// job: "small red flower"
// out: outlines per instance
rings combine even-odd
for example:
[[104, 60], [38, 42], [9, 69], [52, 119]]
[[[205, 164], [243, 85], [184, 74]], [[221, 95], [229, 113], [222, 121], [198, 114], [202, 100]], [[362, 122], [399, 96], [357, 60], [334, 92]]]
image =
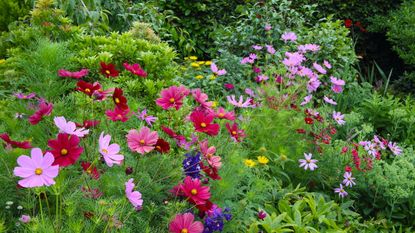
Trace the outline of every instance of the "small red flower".
[[117, 107], [123, 110], [124, 110], [128, 109], [127, 100], [123, 94], [123, 93], [122, 89], [118, 88], [115, 88], [114, 90], [113, 97], [112, 95], [113, 100]]
[[297, 129], [296, 132], [300, 134], [305, 134], [306, 132], [306, 130], [302, 129]]
[[71, 165], [75, 163], [78, 159], [83, 151], [83, 148], [79, 146], [80, 139], [74, 135], [70, 135], [62, 133], [59, 133], [57, 139], [53, 140], [48, 140], [48, 145], [52, 150], [48, 151], [54, 155], [55, 159], [53, 165], [58, 165], [63, 167]]
[[106, 114], [109, 120], [116, 121], [120, 121], [124, 122], [128, 120], [130, 116], [129, 115], [130, 110], [128, 108], [125, 110], [121, 109], [117, 107], [116, 106], [114, 110], [106, 110], [105, 114]]
[[93, 84], [86, 82], [82, 80], [81, 80], [77, 82], [77, 86], [76, 90], [80, 91], [84, 93], [89, 96], [92, 96], [95, 91], [101, 90], [102, 86], [97, 82], [93, 83]]
[[127, 63], [124, 63], [123, 65], [125, 68], [127, 70], [133, 74], [141, 77], [147, 77], [147, 73], [142, 69], [140, 65], [136, 63], [137, 64], [131, 64], [131, 65]]
[[77, 127], [82, 127], [86, 129], [93, 128], [99, 125], [100, 123], [100, 121], [98, 120], [83, 120], [85, 121], [81, 124], [77, 123], [75, 123]]
[[354, 22], [350, 19], [345, 19], [344, 22], [346, 28], [348, 28], [352, 27], [353, 23]]
[[161, 153], [168, 153], [170, 149], [170, 146], [168, 142], [163, 139], [159, 138], [156, 143], [155, 146], [155, 150]]
[[203, 170], [207, 176], [209, 176], [211, 179], [216, 180], [221, 180], [221, 178], [218, 173], [218, 169], [210, 166], [206, 166], [202, 163], [200, 163], [201, 170]]
[[190, 120], [192, 121], [196, 131], [205, 133], [211, 136], [214, 136], [218, 134], [219, 130], [219, 124], [212, 124], [213, 118], [214, 120], [214, 115], [212, 114], [204, 114], [203, 112], [197, 111], [193, 111], [190, 116]]
[[115, 65], [111, 63], [107, 64], [103, 62], [100, 62], [101, 70], [100, 70], [102, 74], [106, 76], [107, 78], [112, 77], [117, 77], [119, 75], [119, 71], [117, 69], [116, 71]]
[[304, 118], [306, 124], [313, 124], [314, 122], [315, 121], [311, 118], [309, 117], [305, 117], [307, 118]]
[[20, 148], [24, 149], [27, 149], [32, 148], [32, 147], [29, 141], [25, 141], [21, 142], [11, 140], [11, 139], [7, 133], [2, 133], [4, 134], [0, 134], [0, 138], [6, 143], [6, 148], [7, 146], [8, 145], [12, 145], [10, 146]]
[[352, 170], [352, 168], [348, 165], [346, 165], [345, 170], [347, 172], [351, 172]]
[[53, 109], [53, 105], [52, 103], [48, 103], [44, 101], [42, 101], [39, 105], [38, 110], [32, 115], [28, 118], [29, 123], [33, 125], [35, 125], [39, 123], [43, 118], [45, 116], [49, 116], [51, 113]]
[[341, 153], [343, 154], [347, 153], [348, 149], [349, 148], [345, 146], [344, 148], [343, 146]]
[[226, 127], [231, 137], [237, 142], [241, 142], [244, 137], [246, 136], [244, 132], [244, 130], [239, 129], [237, 123], [233, 123], [231, 126], [229, 123], [226, 123]]
[[81, 162], [81, 167], [82, 165], [83, 171], [84, 171], [92, 177], [90, 178], [96, 179], [94, 180], [98, 180], [100, 178], [100, 174], [96, 167], [95, 166], [91, 166], [91, 163], [87, 162]]

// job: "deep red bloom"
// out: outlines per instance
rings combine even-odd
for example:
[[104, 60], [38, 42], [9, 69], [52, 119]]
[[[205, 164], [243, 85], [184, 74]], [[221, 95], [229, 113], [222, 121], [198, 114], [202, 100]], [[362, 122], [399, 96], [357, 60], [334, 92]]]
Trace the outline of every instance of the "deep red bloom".
[[205, 213], [211, 211], [213, 207], [213, 203], [209, 200], [207, 200], [204, 204], [196, 205], [196, 208], [200, 211], [199, 216], [199, 217], [203, 218], [205, 215]]
[[125, 68], [127, 70], [133, 74], [141, 77], [147, 77], [147, 73], [141, 68], [139, 64], [133, 64], [131, 65], [127, 63], [124, 63], [123, 65]]
[[127, 100], [123, 95], [123, 93], [122, 89], [118, 88], [115, 88], [114, 90], [113, 97], [112, 95], [113, 100], [117, 107], [123, 110], [124, 110], [128, 109]]
[[346, 147], [343, 147], [341, 153], [344, 154], [348, 151], [348, 147], [344, 146]]
[[218, 134], [219, 130], [219, 124], [212, 124], [213, 118], [214, 120], [214, 115], [212, 114], [204, 114], [203, 112], [197, 111], [193, 111], [190, 116], [190, 120], [192, 121], [196, 131], [205, 133], [211, 136], [214, 136]]
[[334, 135], [334, 133], [335, 135], [337, 131], [336, 128], [332, 127], [330, 127], [330, 134]]
[[231, 90], [234, 89], [234, 85], [230, 83], [225, 83], [224, 86], [227, 90]]
[[57, 139], [53, 140], [48, 140], [48, 145], [52, 150], [48, 151], [54, 155], [55, 159], [53, 165], [58, 165], [63, 167], [71, 165], [75, 163], [78, 159], [83, 151], [83, 148], [79, 146], [80, 139], [74, 135], [70, 135], [62, 133], [59, 133]]
[[82, 80], [81, 80], [77, 82], [77, 86], [76, 90], [80, 91], [84, 93], [89, 96], [92, 96], [95, 91], [102, 90], [102, 86], [97, 82], [93, 83], [93, 84], [86, 82]]
[[83, 124], [75, 123], [77, 127], [82, 127], [86, 129], [93, 128], [99, 125], [100, 123], [100, 121], [98, 120], [84, 120]]
[[91, 163], [89, 162], [83, 162], [85, 161], [81, 162], [81, 165], [84, 171], [91, 176], [91, 178], [98, 180], [100, 178], [100, 174], [96, 167], [95, 166], [91, 166]]
[[347, 172], [351, 172], [352, 170], [352, 168], [348, 165], [346, 165], [345, 170]]
[[319, 113], [316, 117], [315, 115], [315, 119], [320, 122], [323, 122], [324, 120], [324, 119]]
[[211, 178], [211, 179], [216, 180], [221, 180], [221, 178], [218, 173], [218, 169], [210, 166], [206, 166], [202, 163], [200, 163], [201, 170], [202, 169], [205, 173], [205, 174]]
[[229, 132], [231, 137], [237, 142], [241, 142], [244, 137], [246, 136], [244, 132], [244, 130], [239, 129], [237, 123], [233, 123], [232, 126], [228, 123], [226, 123], [226, 127], [228, 131]]
[[314, 122], [314, 120], [313, 119], [309, 117], [305, 117], [304, 120], [306, 124], [313, 124]]
[[170, 146], [168, 142], [161, 138], [159, 138], [156, 143], [155, 146], [155, 150], [161, 153], [168, 153], [170, 150]]
[[28, 120], [29, 120], [30, 124], [35, 125], [39, 123], [43, 118], [45, 116], [49, 116], [51, 113], [53, 109], [53, 105], [52, 103], [48, 103], [44, 101], [42, 101], [39, 105], [38, 109], [34, 114], [30, 116]]
[[112, 120], [113, 121], [120, 121], [124, 122], [128, 120], [130, 116], [129, 115], [130, 110], [128, 108], [125, 110], [121, 109], [117, 107], [116, 106], [114, 110], [106, 110], [105, 114], [107, 115], [108, 119]]
[[297, 131], [296, 129], [297, 133], [301, 134], [305, 134], [307, 132], [303, 129], [297, 129]]
[[352, 27], [353, 23], [354, 22], [350, 19], [345, 19], [344, 22], [346, 28], [348, 28]]
[[32, 147], [29, 141], [25, 141], [21, 142], [11, 140], [11, 139], [7, 133], [2, 133], [4, 134], [0, 134], [0, 138], [5, 142], [6, 142], [6, 148], [8, 144], [9, 146], [25, 149], [33, 148]]
[[182, 184], [180, 184], [180, 188], [184, 194], [189, 200], [190, 202], [195, 204], [197, 205], [201, 205], [205, 204], [208, 199], [209, 199], [211, 195], [209, 191], [210, 188], [206, 186], [202, 186], [200, 180], [198, 179], [193, 179], [189, 176], [187, 176]]
[[119, 71], [117, 69], [116, 71], [115, 65], [111, 63], [107, 64], [103, 62], [100, 62], [101, 70], [100, 70], [102, 74], [106, 76], [107, 78], [112, 77], [117, 77], [119, 75]]

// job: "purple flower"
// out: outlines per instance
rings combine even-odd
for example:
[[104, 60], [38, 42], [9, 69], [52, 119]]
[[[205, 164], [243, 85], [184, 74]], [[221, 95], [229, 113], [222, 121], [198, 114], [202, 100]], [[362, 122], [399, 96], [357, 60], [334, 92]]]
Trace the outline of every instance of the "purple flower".
[[328, 61], [324, 60], [323, 62], [324, 66], [328, 69], [331, 69], [332, 67], [330, 63]]
[[256, 96], [256, 95], [253, 90], [249, 89], [251, 88], [246, 88], [245, 91], [245, 93], [249, 95], [250, 97], [255, 98]]
[[290, 67], [295, 66], [299, 66], [302, 62], [306, 60], [303, 54], [297, 52], [293, 53], [287, 52], [285, 54], [286, 58], [284, 59], [282, 63], [287, 66]]
[[307, 95], [309, 96], [304, 97], [304, 101], [301, 103], [299, 104], [302, 106], [303, 106], [310, 102], [312, 98], [312, 95]]
[[266, 31], [270, 31], [272, 28], [273, 27], [269, 24], [266, 24], [264, 27], [265, 32]]
[[317, 63], [313, 63], [313, 67], [320, 73], [322, 74], [326, 74], [327, 73], [325, 69], [320, 65]]
[[258, 75], [255, 79], [256, 82], [259, 83], [265, 81], [266, 81], [270, 78], [268, 76], [262, 75]]
[[335, 188], [334, 192], [339, 194], [339, 196], [343, 198], [349, 194], [344, 190], [344, 189], [342, 184], [341, 183], [339, 188]]
[[350, 172], [345, 172], [343, 178], [344, 176], [343, 184], [348, 187], [351, 187], [357, 183], [354, 182], [355, 178], [353, 176], [352, 178], [352, 173]]
[[402, 153], [402, 149], [401, 148], [397, 146], [396, 142], [389, 142], [388, 145], [389, 149], [391, 150], [394, 155], [400, 155]]
[[132, 178], [125, 183], [125, 192], [126, 196], [129, 201], [133, 206], [136, 210], [140, 210], [143, 204], [143, 201], [141, 193], [138, 191], [133, 191], [135, 184], [133, 183], [134, 179]]
[[339, 112], [334, 111], [332, 115], [333, 119], [340, 125], [344, 125], [346, 122], [344, 120], [344, 115]]
[[309, 93], [316, 91], [321, 84], [321, 82], [316, 78], [312, 78], [308, 81], [307, 85], [307, 89]]
[[340, 79], [338, 79], [335, 77], [331, 76], [330, 79], [331, 83], [333, 84], [332, 87], [333, 92], [337, 93], [341, 93], [343, 90], [343, 86], [345, 85], [345, 81]]
[[324, 96], [323, 100], [328, 103], [333, 105], [337, 105], [337, 104], [334, 100], [329, 98], [326, 96]]
[[29, 223], [31, 219], [32, 218], [28, 215], [20, 215], [22, 216], [18, 219], [23, 223]]
[[263, 47], [259, 45], [254, 45], [251, 47], [255, 50], [257, 50], [257, 51], [262, 49]]
[[152, 124], [153, 123], [157, 120], [157, 119], [158, 118], [150, 115], [147, 115], [147, 111], [145, 108], [144, 110], [140, 112], [140, 110], [138, 110], [138, 114], [136, 114], [137, 118], [141, 120], [146, 122], [151, 128]]
[[265, 45], [267, 49], [267, 52], [271, 54], [275, 54], [276, 50], [274, 49], [272, 45]]
[[35, 93], [31, 93], [26, 95], [22, 93], [15, 93], [14, 96], [19, 99], [31, 99], [35, 97], [36, 95]]
[[221, 76], [226, 74], [227, 73], [225, 69], [220, 69], [220, 71], [215, 63], [211, 63], [211, 70], [214, 74], [216, 76]]
[[287, 41], [291, 41], [293, 42], [297, 40], [297, 37], [295, 33], [293, 32], [285, 32], [281, 37], [282, 41], [283, 39], [286, 44]]
[[304, 170], [310, 169], [312, 171], [314, 170], [319, 167], [315, 163], [319, 161], [317, 160], [312, 159], [312, 154], [310, 153], [308, 154], [304, 153], [304, 155], [305, 159], [299, 159], [300, 165], [299, 167], [304, 167]]

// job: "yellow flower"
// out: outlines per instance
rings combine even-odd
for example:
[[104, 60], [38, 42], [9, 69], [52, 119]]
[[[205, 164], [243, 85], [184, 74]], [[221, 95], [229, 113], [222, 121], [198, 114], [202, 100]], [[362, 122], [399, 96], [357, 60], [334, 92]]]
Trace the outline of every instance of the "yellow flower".
[[212, 61], [206, 61], [205, 64], [206, 65], [208, 66], [212, 64]]
[[249, 159], [246, 159], [244, 162], [246, 166], [250, 167], [254, 167], [256, 164], [253, 160]]
[[264, 165], [268, 163], [269, 161], [269, 159], [267, 157], [263, 156], [258, 156], [257, 158], [259, 163]]
[[194, 60], [194, 61], [198, 59], [198, 57], [196, 56], [190, 56], [189, 59]]
[[201, 65], [205, 64], [205, 61], [199, 61], [198, 64]]
[[191, 66], [195, 68], [199, 68], [200, 66], [198, 63], [194, 62], [193, 63], [192, 61]]
[[213, 101], [212, 104], [212, 108], [216, 108], [218, 104], [218, 102], [217, 101]]
[[210, 75], [209, 78], [211, 80], [215, 80], [216, 78], [216, 76], [214, 75]]
[[199, 80], [205, 78], [201, 75], [197, 75], [197, 76], [194, 77]]

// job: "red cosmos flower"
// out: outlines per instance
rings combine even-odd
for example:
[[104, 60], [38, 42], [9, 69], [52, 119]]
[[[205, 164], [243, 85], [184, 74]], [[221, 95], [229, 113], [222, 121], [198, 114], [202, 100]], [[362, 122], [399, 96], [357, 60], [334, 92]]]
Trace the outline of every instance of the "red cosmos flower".
[[43, 118], [45, 116], [49, 116], [51, 113], [53, 109], [53, 105], [52, 103], [48, 103], [44, 101], [42, 101], [39, 105], [38, 109], [34, 114], [30, 116], [28, 120], [29, 120], [30, 124], [35, 125], [39, 123]]
[[117, 69], [116, 71], [115, 65], [111, 63], [107, 64], [103, 62], [100, 62], [101, 70], [100, 68], [101, 73], [107, 77], [107, 78], [112, 77], [117, 77], [119, 75], [119, 71]]
[[117, 107], [123, 110], [124, 110], [128, 109], [127, 100], [123, 95], [123, 93], [122, 89], [118, 88], [115, 88], [112, 98]]
[[100, 121], [98, 120], [83, 120], [85, 121], [81, 124], [77, 123], [75, 123], [77, 127], [82, 127], [86, 129], [93, 128], [99, 125], [100, 123]]
[[113, 121], [120, 121], [124, 122], [128, 120], [130, 117], [129, 115], [130, 109], [127, 108], [126, 110], [121, 109], [117, 107], [116, 106], [114, 110], [106, 110], [105, 114], [107, 115], [108, 119], [112, 120]]
[[196, 131], [198, 132], [202, 132], [207, 134], [210, 136], [214, 136], [218, 134], [219, 130], [219, 124], [211, 124], [214, 118], [213, 114], [208, 114], [206, 115], [203, 113], [199, 111], [193, 111], [190, 116], [190, 120], [192, 121]]
[[155, 150], [161, 153], [168, 153], [170, 149], [170, 146], [168, 142], [163, 139], [159, 138], [156, 143], [155, 146]]
[[89, 96], [92, 96], [95, 91], [101, 90], [102, 86], [97, 82], [93, 83], [93, 84], [86, 82], [82, 80], [81, 80], [77, 82], [77, 86], [76, 90], [80, 91], [84, 93]]
[[351, 167], [348, 165], [346, 165], [345, 168], [345, 172], [351, 172], [352, 171], [352, 167]]
[[175, 133], [172, 129], [171, 129], [167, 127], [163, 126], [161, 127], [163, 131], [164, 132], [170, 136], [170, 137], [180, 141], [185, 140], [185, 137], [183, 135], [179, 135]]
[[210, 166], [206, 166], [202, 163], [200, 163], [201, 170], [203, 170], [207, 176], [209, 176], [211, 179], [216, 180], [221, 180], [221, 178], [218, 173], [218, 169]]
[[25, 141], [21, 142], [11, 140], [11, 139], [7, 133], [2, 133], [4, 134], [0, 134], [0, 138], [5, 142], [6, 142], [6, 149], [9, 146], [25, 149], [27, 149], [32, 148], [32, 147], [29, 141]]
[[54, 155], [55, 159], [53, 165], [58, 165], [64, 167], [74, 164], [80, 156], [83, 151], [83, 148], [79, 146], [80, 139], [74, 135], [70, 135], [62, 133], [59, 133], [57, 139], [53, 140], [48, 140], [48, 145], [52, 150], [48, 151]]
[[91, 163], [89, 162], [83, 162], [85, 161], [81, 162], [81, 167], [82, 165], [83, 171], [84, 171], [90, 175], [92, 179], [98, 180], [100, 178], [100, 174], [96, 167], [95, 166], [91, 166]]
[[244, 130], [239, 129], [237, 123], [233, 123], [232, 126], [228, 123], [226, 123], [226, 127], [228, 131], [229, 132], [231, 137], [237, 142], [241, 142], [244, 137], [246, 136], [244, 132]]
[[344, 22], [346, 28], [348, 28], [352, 27], [353, 23], [354, 22], [350, 19], [345, 19]]
[[188, 198], [190, 202], [195, 204], [197, 205], [201, 205], [205, 204], [208, 199], [209, 199], [211, 195], [209, 191], [210, 187], [203, 186], [201, 185], [201, 181], [198, 179], [193, 179], [189, 176], [188, 175], [185, 179], [183, 184], [180, 184], [180, 188], [184, 195], [184, 196]]
[[196, 208], [199, 210], [200, 214], [199, 212], [199, 217], [203, 218], [205, 216], [206, 212], [212, 211], [213, 207], [214, 204], [209, 200], [207, 200], [204, 204], [200, 205], [196, 205]]
[[345, 146], [345, 147], [342, 148], [341, 154], [343, 154], [347, 153], [347, 152], [349, 148]]
[[306, 124], [313, 124], [314, 122], [314, 120], [313, 119], [309, 117], [305, 117], [304, 119]]
[[131, 65], [127, 63], [123, 63], [124, 68], [133, 74], [141, 77], [147, 77], [147, 73], [141, 68], [139, 64], [136, 63], [136, 64]]

